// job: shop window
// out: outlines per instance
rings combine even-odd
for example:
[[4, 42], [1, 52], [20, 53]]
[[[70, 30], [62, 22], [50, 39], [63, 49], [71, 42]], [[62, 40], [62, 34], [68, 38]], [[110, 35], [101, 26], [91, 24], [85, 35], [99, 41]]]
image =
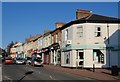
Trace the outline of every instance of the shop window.
[[83, 61], [81, 61], [80, 60], [79, 65], [83, 65]]
[[66, 62], [66, 64], [70, 64], [70, 60], [69, 55], [67, 55]]
[[70, 52], [71, 51], [67, 52], [64, 53], [65, 57], [65, 64], [70, 64]]
[[100, 50], [96, 49], [97, 50], [93, 50], [93, 61], [95, 61], [97, 63], [104, 63], [104, 55]]
[[79, 52], [79, 59], [83, 59], [83, 52]]

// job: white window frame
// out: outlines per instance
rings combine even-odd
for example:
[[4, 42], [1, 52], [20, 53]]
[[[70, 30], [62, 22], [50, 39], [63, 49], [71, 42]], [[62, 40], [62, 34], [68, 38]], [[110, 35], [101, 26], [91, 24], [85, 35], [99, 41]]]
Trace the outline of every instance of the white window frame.
[[58, 33], [56, 33], [56, 43], [58, 43]]
[[52, 34], [52, 45], [54, 42], [54, 36]]
[[68, 29], [66, 29], [65, 32], [65, 41], [69, 40], [68, 39]]
[[[95, 37], [101, 37], [102, 35], [101, 26], [95, 26]], [[100, 28], [100, 30], [97, 29]], [[100, 34], [101, 35], [98, 34], [99, 32]]]
[[83, 36], [83, 26], [82, 25], [77, 27], [77, 33], [76, 31], [77, 37], [78, 38], [84, 37]]

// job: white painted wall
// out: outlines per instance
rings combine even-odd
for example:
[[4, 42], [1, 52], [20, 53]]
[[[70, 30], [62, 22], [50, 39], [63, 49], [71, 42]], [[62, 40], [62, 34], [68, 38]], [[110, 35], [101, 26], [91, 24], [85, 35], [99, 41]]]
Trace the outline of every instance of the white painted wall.
[[[62, 31], [62, 47], [65, 47], [67, 43], [67, 41], [65, 41], [65, 32], [68, 28], [68, 40], [73, 40], [74, 34], [73, 33], [73, 29], [71, 25], [70, 27], [66, 28], [63, 30]], [[73, 44], [73, 43], [72, 42], [72, 44]]]
[[93, 51], [91, 50], [84, 50], [84, 67], [86, 68], [94, 66], [93, 65]]
[[[76, 24], [62, 30], [62, 49], [65, 48], [66, 48], [65, 34], [65, 30], [68, 29], [68, 35], [69, 35], [68, 39], [72, 41], [72, 45], [70, 46], [78, 46], [84, 49], [84, 67], [92, 67], [94, 62], [93, 61], [93, 49], [105, 49], [106, 46], [112, 46], [113, 47], [118, 48], [118, 46], [120, 43], [120, 37], [119, 39], [120, 34], [119, 34], [120, 32], [118, 32], [118, 24], [109, 24], [105, 23], [107, 24], [100, 23], [85, 23], [81, 24]], [[111, 58], [110, 56], [111, 63], [110, 61], [111, 65], [114, 64], [118, 65], [118, 62], [120, 62], [118, 59], [118, 57], [120, 57], [118, 54], [118, 51], [112, 51], [110, 52]], [[104, 50], [103, 53], [105, 54], [104, 58], [105, 56], [105, 63], [103, 64], [99, 64], [95, 63], [95, 66], [100, 68], [103, 67], [107, 67], [109, 66], [108, 62], [109, 62], [108, 52]], [[83, 37], [79, 38], [78, 39], [76, 35], [77, 29], [77, 27], [83, 25]], [[97, 26], [101, 26], [101, 37], [95, 37], [95, 27]], [[72, 57], [71, 60], [72, 60], [71, 65], [72, 67], [76, 66], [75, 55], [73, 55], [74, 54], [76, 54], [74, 50], [72, 52]], [[107, 25], [109, 26], [109, 37], [108, 34], [108, 30]], [[64, 59], [64, 54], [62, 54], [62, 59]], [[108, 39], [107, 41], [108, 37], [110, 41], [109, 40], [109, 45], [108, 44]]]

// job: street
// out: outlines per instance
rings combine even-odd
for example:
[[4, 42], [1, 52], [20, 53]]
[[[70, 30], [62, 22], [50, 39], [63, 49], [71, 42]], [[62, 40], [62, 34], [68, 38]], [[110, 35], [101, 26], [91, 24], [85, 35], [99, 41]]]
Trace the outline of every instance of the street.
[[2, 67], [2, 71], [3, 75], [2, 76], [2, 80], [18, 80], [23, 77], [26, 72], [31, 71], [35, 71], [30, 75], [28, 75], [24, 78], [22, 79], [25, 80], [90, 80], [90, 79], [83, 77], [78, 76], [66, 73], [52, 70], [47, 69], [44, 67], [33, 67], [29, 65], [3, 65]]

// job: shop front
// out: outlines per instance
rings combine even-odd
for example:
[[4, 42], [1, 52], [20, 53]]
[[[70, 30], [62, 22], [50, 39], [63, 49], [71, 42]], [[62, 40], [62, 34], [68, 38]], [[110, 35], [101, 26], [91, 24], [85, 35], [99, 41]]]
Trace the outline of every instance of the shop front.
[[50, 51], [49, 47], [45, 47], [47, 48], [43, 48], [42, 50], [43, 62], [45, 64], [50, 64]]
[[58, 43], [54, 43], [56, 44], [52, 44], [51, 47], [51, 64], [56, 65], [60, 65], [61, 63], [61, 52], [60, 47]]

